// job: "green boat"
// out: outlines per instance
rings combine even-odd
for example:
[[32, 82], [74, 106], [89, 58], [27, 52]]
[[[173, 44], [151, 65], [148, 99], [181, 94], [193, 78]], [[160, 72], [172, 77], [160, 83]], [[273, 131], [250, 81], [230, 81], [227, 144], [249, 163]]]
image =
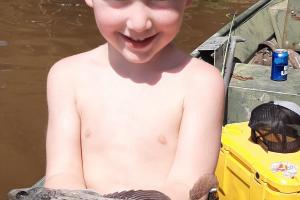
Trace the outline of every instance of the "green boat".
[[[300, 0], [260, 0], [255, 4], [237, 17], [212, 36], [192, 52], [193, 57], [201, 58], [209, 62], [218, 68], [223, 74], [227, 92], [227, 98], [225, 118], [225, 124], [229, 123], [247, 121], [250, 116], [251, 110], [259, 104], [274, 100], [283, 100], [292, 101], [300, 105], [300, 76], [299, 69], [293, 69], [300, 67], [300, 58], [298, 53], [300, 50]], [[273, 48], [280, 48], [289, 49], [294, 53], [289, 55], [294, 62], [294, 68], [290, 67], [288, 71], [288, 77], [287, 81], [274, 81], [270, 80], [271, 68], [269, 63], [262, 65], [265, 59], [270, 59], [271, 54], [267, 55], [258, 55], [259, 48], [267, 47], [270, 51], [272, 47], [269, 43], [273, 43]], [[261, 63], [258, 64], [252, 61], [254, 56], [258, 57], [261, 56]], [[265, 54], [265, 52], [260, 53]]]

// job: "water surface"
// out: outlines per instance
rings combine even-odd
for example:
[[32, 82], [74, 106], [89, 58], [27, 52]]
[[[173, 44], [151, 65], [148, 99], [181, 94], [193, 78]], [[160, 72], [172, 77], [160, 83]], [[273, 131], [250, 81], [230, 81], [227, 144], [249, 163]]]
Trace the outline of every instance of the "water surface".
[[[10, 188], [29, 187], [44, 175], [45, 167], [45, 136], [47, 124], [47, 111], [45, 91], [47, 74], [53, 63], [64, 57], [94, 48], [104, 42], [95, 25], [92, 12], [85, 4], [83, 0], [9, 0], [0, 2], [0, 39], [8, 42], [8, 46], [0, 47], [0, 173], [0, 199], [6, 199], [5, 195]], [[236, 11], [240, 12], [250, 6], [255, 0], [194, 0], [192, 6], [188, 9], [184, 19], [182, 30], [176, 39], [176, 44], [189, 53], [202, 42], [225, 24], [231, 20], [225, 14]]]

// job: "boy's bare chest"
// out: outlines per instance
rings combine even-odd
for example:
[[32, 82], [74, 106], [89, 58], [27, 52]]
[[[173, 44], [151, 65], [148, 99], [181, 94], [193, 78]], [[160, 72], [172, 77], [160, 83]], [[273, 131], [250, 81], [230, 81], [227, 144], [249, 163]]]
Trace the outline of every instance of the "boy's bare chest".
[[85, 82], [84, 88], [78, 92], [77, 103], [80, 113], [83, 128], [92, 129], [97, 133], [110, 132], [110, 134], [118, 134], [127, 133], [138, 134], [154, 132], [159, 133], [174, 132], [178, 131], [182, 113], [183, 96], [181, 88], [169, 81], [163, 81], [154, 85], [133, 83], [132, 81], [120, 81], [109, 80], [105, 81]]
[[[83, 155], [83, 159], [85, 163], [85, 175], [87, 180], [87, 184], [93, 185], [91, 179], [98, 185], [98, 181], [105, 180], [108, 187], [107, 191], [114, 187], [135, 188], [148, 188], [158, 184], [164, 180], [173, 161], [178, 139], [178, 134], [182, 115], [183, 95], [179, 85], [170, 81], [157, 83], [156, 85], [140, 84], [129, 81], [117, 81], [108, 78], [105, 80], [90, 81], [86, 79], [81, 84], [82, 89], [77, 91], [77, 104], [81, 119], [81, 132]], [[146, 186], [142, 183], [140, 177], [145, 177], [148, 181]], [[101, 167], [103, 174], [91, 166]], [[91, 173], [98, 176], [93, 178], [89, 177]], [[131, 171], [124, 173], [124, 169], [131, 169]], [[118, 176], [118, 180], [111, 179]], [[105, 187], [100, 189], [106, 191]], [[105, 163], [109, 163], [108, 167]], [[110, 180], [109, 184], [106, 180]]]

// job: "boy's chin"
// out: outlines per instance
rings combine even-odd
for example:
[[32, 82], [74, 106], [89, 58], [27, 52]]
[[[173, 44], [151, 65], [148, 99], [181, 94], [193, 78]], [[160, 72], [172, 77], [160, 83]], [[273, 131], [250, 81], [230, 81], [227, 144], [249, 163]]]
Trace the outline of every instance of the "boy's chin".
[[126, 59], [129, 63], [138, 64], [144, 64], [148, 63], [152, 60], [155, 55], [156, 54], [136, 54], [129, 52], [123, 52], [122, 54], [125, 60]]

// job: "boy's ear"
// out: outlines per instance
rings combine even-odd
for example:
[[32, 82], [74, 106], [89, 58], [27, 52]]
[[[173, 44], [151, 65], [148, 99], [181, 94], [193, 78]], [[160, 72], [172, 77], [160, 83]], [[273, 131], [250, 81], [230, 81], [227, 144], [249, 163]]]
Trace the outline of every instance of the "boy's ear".
[[93, 7], [93, 0], [85, 0], [86, 3], [89, 7]]

